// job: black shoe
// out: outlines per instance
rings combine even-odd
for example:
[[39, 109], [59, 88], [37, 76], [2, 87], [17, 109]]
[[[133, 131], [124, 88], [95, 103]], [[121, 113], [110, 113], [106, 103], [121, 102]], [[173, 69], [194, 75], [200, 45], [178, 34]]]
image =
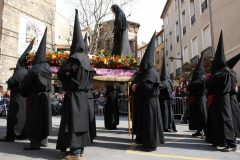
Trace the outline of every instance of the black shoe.
[[80, 157], [84, 157], [84, 148], [83, 146], [80, 150]]
[[202, 133], [201, 132], [197, 132], [191, 135], [194, 137], [201, 136], [202, 136]]
[[157, 147], [143, 146], [142, 145], [141, 150], [147, 152], [156, 151]]
[[169, 129], [164, 129], [164, 132], [171, 132], [171, 130]]
[[225, 152], [235, 152], [236, 151], [236, 147], [231, 147], [227, 146], [220, 151]]
[[173, 129], [172, 132], [179, 132], [175, 129]]
[[42, 144], [39, 146], [43, 147], [47, 147], [49, 145], [47, 144]]

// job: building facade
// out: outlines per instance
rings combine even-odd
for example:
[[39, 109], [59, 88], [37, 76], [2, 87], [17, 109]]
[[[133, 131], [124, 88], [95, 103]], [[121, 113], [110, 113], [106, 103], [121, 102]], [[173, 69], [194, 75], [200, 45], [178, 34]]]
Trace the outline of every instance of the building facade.
[[156, 68], [160, 73], [161, 71], [162, 63], [162, 59], [164, 52], [164, 31], [162, 30], [156, 34], [156, 47], [155, 64]]
[[167, 67], [170, 74], [176, 76], [180, 76], [182, 69], [183, 64], [187, 62], [195, 64], [198, 60], [200, 54], [204, 51], [211, 49], [212, 43], [210, 18], [208, 0], [168, 0], [166, 4], [162, 13], [161, 18], [163, 19], [163, 23], [165, 35], [165, 52], [167, 63]]
[[[239, 22], [240, 9], [239, 11], [240, 1], [238, 0], [210, 0], [211, 4], [212, 25], [213, 27], [213, 44], [214, 50], [215, 50], [217, 46], [218, 40], [221, 30], [223, 31], [224, 47], [226, 59], [229, 59], [236, 55], [236, 54], [240, 53], [240, 20]], [[238, 78], [238, 84], [240, 84], [240, 62], [238, 62], [234, 69], [237, 74]]]
[[[217, 46], [218, 40], [221, 30], [223, 31], [224, 44], [226, 59], [228, 59], [240, 52], [240, 30], [238, 29], [240, 26], [240, 22], [238, 16], [240, 12], [237, 7], [240, 6], [240, 1], [234, 0], [224, 1], [226, 0], [167, 0], [163, 11], [161, 17], [163, 20], [164, 31], [165, 37], [165, 51], [166, 59], [168, 60], [167, 65], [168, 70], [171, 75], [178, 76], [181, 74], [182, 66], [187, 62], [193, 65], [197, 63], [199, 57], [202, 52], [207, 52], [207, 56], [213, 57], [213, 55]], [[234, 68], [236, 72], [240, 70], [240, 64], [237, 64], [235, 68]], [[239, 74], [237, 79], [240, 79]]]
[[9, 0], [0, 0], [0, 82], [6, 89], [6, 80], [11, 76], [13, 71], [9, 69], [15, 67], [18, 59], [27, 46], [30, 41], [35, 37], [34, 49], [37, 49], [38, 45], [40, 42], [46, 26], [48, 28], [47, 41], [47, 48], [53, 49], [54, 39], [54, 33], [55, 27], [54, 23], [55, 19], [56, 0], [38, 0], [40, 1], [32, 0], [23, 0], [19, 1]]
[[[110, 20], [103, 23], [101, 28], [100, 31], [100, 35], [98, 43], [98, 47], [99, 49], [103, 49], [107, 51], [112, 51], [113, 43], [113, 24], [114, 20]], [[134, 22], [128, 21], [128, 37], [131, 49], [134, 56], [137, 57], [137, 36], [140, 25], [140, 24]]]

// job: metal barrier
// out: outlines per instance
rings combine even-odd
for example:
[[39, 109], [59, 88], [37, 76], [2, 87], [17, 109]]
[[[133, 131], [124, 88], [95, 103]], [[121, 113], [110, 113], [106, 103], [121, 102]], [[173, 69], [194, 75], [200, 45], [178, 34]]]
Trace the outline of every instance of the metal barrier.
[[181, 121], [183, 117], [185, 112], [187, 103], [186, 102], [186, 98], [178, 97], [172, 97], [171, 102], [174, 116], [179, 116], [181, 117]]

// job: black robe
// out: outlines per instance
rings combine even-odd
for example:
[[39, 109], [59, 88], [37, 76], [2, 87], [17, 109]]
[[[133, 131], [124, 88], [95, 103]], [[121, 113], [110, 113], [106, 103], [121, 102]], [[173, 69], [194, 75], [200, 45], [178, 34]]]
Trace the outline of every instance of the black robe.
[[206, 86], [208, 90], [208, 92], [212, 97], [212, 101], [210, 104], [208, 112], [207, 126], [206, 135], [206, 142], [208, 142], [215, 145], [219, 145], [223, 144], [228, 140], [235, 140], [235, 135], [233, 122], [232, 115], [232, 109], [230, 100], [231, 82], [231, 76], [230, 69], [227, 67], [222, 67], [224, 68], [220, 69], [213, 74], [210, 78], [206, 80]]
[[105, 128], [108, 129], [116, 129], [116, 127], [119, 123], [119, 112], [118, 101], [118, 97], [120, 90], [120, 89], [118, 85], [107, 85], [106, 90], [105, 96], [106, 98], [106, 103], [104, 109], [104, 116]]
[[205, 84], [204, 80], [194, 80], [196, 81], [191, 81], [187, 88], [189, 92], [189, 100], [190, 98], [189, 105], [189, 129], [192, 130], [196, 130], [201, 131], [206, 129], [207, 121], [207, 102], [206, 93]]
[[[134, 133], [136, 136], [135, 142], [141, 144], [142, 142], [142, 107], [141, 109], [142, 105], [140, 104], [144, 103], [142, 101], [141, 94], [140, 94], [137, 92], [132, 92], [133, 98], [133, 129], [132, 127], [133, 131], [133, 135]], [[142, 75], [138, 73], [134, 78], [134, 81], [133, 79], [132, 84], [136, 84], [140, 83], [142, 78], [141, 76]]]
[[94, 97], [92, 91], [92, 90], [91, 88], [88, 92], [89, 108], [89, 130], [91, 142], [93, 142], [93, 139], [97, 136], [96, 133], [96, 121], [95, 114], [94, 101]]
[[231, 106], [233, 119], [234, 128], [236, 136], [239, 137], [240, 135], [240, 112], [239, 103], [237, 99], [237, 93], [236, 88], [237, 80], [236, 73], [231, 69], [230, 69], [232, 84], [230, 95]]
[[172, 85], [170, 79], [166, 79], [168, 80], [161, 81], [160, 90], [159, 99], [161, 110], [163, 126], [164, 131], [165, 130], [169, 129], [172, 130], [176, 130], [176, 126], [175, 125], [173, 112], [171, 103], [171, 99]]
[[160, 92], [159, 86], [160, 82], [158, 74], [155, 68], [151, 67], [152, 68], [146, 69], [143, 72], [143, 77], [141, 81], [137, 83], [137, 85], [135, 93], [138, 93], [142, 103], [140, 104], [141, 114], [139, 118], [141, 118], [141, 128], [140, 126], [141, 132], [141, 140], [138, 141], [145, 146], [157, 147], [159, 144], [164, 143], [163, 130], [161, 111], [158, 97]]
[[26, 133], [30, 140], [34, 139], [38, 141], [40, 141], [46, 138], [50, 134], [51, 130], [52, 123], [51, 114], [50, 93], [51, 89], [51, 80], [52, 74], [50, 68], [50, 67], [47, 63], [41, 62], [40, 63], [34, 64], [32, 68], [28, 71], [27, 75], [24, 78], [21, 85], [21, 91], [22, 95], [27, 97], [27, 106], [26, 129]]
[[9, 107], [7, 119], [7, 129], [6, 138], [15, 138], [15, 136], [19, 135], [26, 136], [25, 130], [26, 110], [26, 98], [23, 97], [20, 93], [20, 85], [24, 77], [27, 73], [27, 69], [24, 67], [22, 67], [16, 70], [15, 69], [13, 76], [7, 81], [8, 87], [11, 91], [11, 94]]
[[86, 54], [76, 53], [71, 57], [62, 65], [58, 74], [58, 79], [62, 82], [63, 88], [65, 92], [63, 106], [61, 121], [60, 126], [57, 143], [56, 149], [64, 151], [68, 148], [78, 148], [90, 145], [91, 144], [89, 132], [89, 127], [90, 111], [89, 113], [91, 107], [89, 101], [88, 92], [91, 88], [91, 84], [93, 76], [93, 72], [85, 69], [85, 61], [82, 61], [81, 58], [86, 58]]

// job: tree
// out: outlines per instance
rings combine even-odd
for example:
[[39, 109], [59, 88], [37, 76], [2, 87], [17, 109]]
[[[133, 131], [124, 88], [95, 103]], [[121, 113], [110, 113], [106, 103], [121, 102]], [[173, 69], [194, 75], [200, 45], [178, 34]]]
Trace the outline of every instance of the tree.
[[[96, 53], [96, 51], [98, 47], [98, 43], [100, 35], [100, 30], [103, 25], [101, 25], [112, 13], [110, 8], [112, 4], [115, 4], [115, 0], [79, 0], [79, 12], [81, 24], [85, 29], [86, 27], [88, 31], [87, 31], [90, 37], [90, 41], [89, 48], [90, 52], [88, 53], [92, 54]], [[130, 2], [134, 0], [118, 0], [119, 3], [118, 3], [121, 8], [122, 8], [128, 4]], [[107, 33], [112, 34], [112, 30]]]

